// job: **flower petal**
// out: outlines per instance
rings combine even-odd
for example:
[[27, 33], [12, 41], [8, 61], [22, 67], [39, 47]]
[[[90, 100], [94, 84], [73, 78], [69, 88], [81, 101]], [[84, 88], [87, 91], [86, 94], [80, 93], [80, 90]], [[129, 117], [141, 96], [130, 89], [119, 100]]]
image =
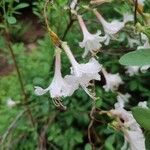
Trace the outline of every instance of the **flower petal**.
[[35, 94], [40, 96], [41, 95], [45, 94], [48, 90], [49, 89], [44, 89], [38, 86], [35, 86]]

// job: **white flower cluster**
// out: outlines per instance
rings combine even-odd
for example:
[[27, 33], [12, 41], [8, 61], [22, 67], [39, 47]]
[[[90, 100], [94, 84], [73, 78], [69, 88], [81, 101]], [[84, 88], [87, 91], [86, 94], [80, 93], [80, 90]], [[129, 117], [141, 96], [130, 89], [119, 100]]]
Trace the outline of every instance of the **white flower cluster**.
[[79, 64], [74, 57], [69, 47], [66, 42], [62, 42], [61, 46], [66, 53], [66, 54], [68, 57], [72, 66], [71, 69], [71, 73], [70, 75], [66, 75], [63, 79], [61, 72], [61, 49], [58, 47], [56, 47], [55, 52], [55, 70], [54, 77], [51, 83], [48, 88], [44, 89], [38, 86], [35, 86], [35, 93], [38, 95], [42, 95], [49, 91], [50, 94], [52, 98], [62, 97], [71, 96], [74, 92], [76, 90], [81, 86], [85, 91], [87, 94], [93, 98], [94, 98], [87, 88], [88, 87], [91, 80], [100, 80], [100, 76], [99, 73], [101, 69], [101, 66], [95, 58], [91, 58], [88, 63], [84, 64]]
[[[120, 123], [123, 133], [124, 131], [124, 137], [125, 141], [123, 146], [122, 146], [121, 150], [126, 150], [127, 148], [127, 143], [129, 143], [130, 147], [131, 150], [146, 150], [145, 145], [145, 139], [142, 131], [139, 125], [134, 118], [131, 112], [124, 109], [124, 103], [127, 102], [130, 97], [130, 95], [128, 94], [124, 94], [126, 95], [119, 94], [117, 98], [117, 102], [118, 101], [115, 105], [115, 109], [114, 109], [110, 111], [112, 115], [119, 117], [120, 119], [121, 125]], [[147, 103], [145, 102], [141, 102], [140, 101], [139, 106], [143, 107], [147, 107]]]
[[[90, 97], [94, 98], [92, 94], [89, 91], [87, 87], [88, 87], [91, 80], [100, 80], [100, 77], [99, 72], [101, 71], [102, 65], [100, 65], [96, 59], [92, 57], [87, 64], [79, 64], [74, 57], [69, 47], [66, 42], [61, 42], [61, 49], [59, 47], [56, 47], [55, 54], [56, 52], [55, 61], [55, 70], [54, 77], [51, 83], [48, 88], [44, 89], [38, 86], [35, 86], [35, 93], [38, 95], [42, 95], [49, 91], [50, 94], [52, 98], [71, 96], [74, 92], [76, 90], [81, 86]], [[91, 34], [88, 30], [81, 15], [78, 15], [76, 11], [77, 11], [76, 4], [77, 6], [77, 0], [74, 0], [70, 5], [71, 12], [75, 14], [76, 15], [83, 34], [83, 41], [79, 43], [79, 44], [81, 48], [85, 48], [85, 50], [82, 56], [85, 58], [90, 51], [93, 54], [97, 53], [100, 49], [102, 47], [102, 43], [106, 45], [108, 45], [110, 41], [111, 38], [114, 38], [115, 34], [116, 34], [124, 27], [127, 22], [132, 21], [133, 21], [133, 15], [125, 14], [123, 16], [123, 21], [121, 21], [115, 20], [109, 23], [102, 16], [95, 8], [93, 11], [99, 21], [102, 25], [104, 30], [105, 35], [103, 36], [101, 35], [101, 31], [98, 30], [96, 34]], [[103, 73], [107, 84], [102, 87], [108, 92], [109, 91], [113, 91], [117, 90], [120, 84], [124, 84], [120, 76], [119, 77], [119, 73], [115, 74], [107, 73], [107, 72], [103, 67]], [[61, 72], [61, 50], [62, 49], [64, 50], [70, 61], [72, 66], [70, 75], [66, 75], [63, 79]], [[106, 2], [111, 2], [109, 1], [103, 1]]]
[[124, 28], [125, 24], [130, 21], [133, 21], [133, 15], [131, 15], [127, 13], [123, 15], [123, 21], [115, 20], [114, 20], [111, 22], [107, 22], [102, 16], [96, 9], [93, 9], [93, 11], [95, 15], [101, 24], [102, 24], [105, 34], [104, 36], [99, 36], [101, 35], [101, 31], [98, 30], [96, 34], [92, 34], [88, 31], [86, 26], [81, 16], [79, 15], [77, 15], [78, 20], [84, 36], [83, 41], [79, 43], [79, 44], [81, 48], [85, 48], [85, 53], [84, 51], [83, 57], [85, 57], [90, 51], [92, 54], [97, 52], [102, 47], [102, 43], [105, 43], [103, 44], [108, 45], [110, 41], [111, 38], [114, 39], [116, 34], [123, 28]]
[[[90, 91], [88, 88], [90, 84], [90, 81], [95, 80], [101, 80], [99, 72], [101, 71], [105, 78], [106, 83], [103, 87], [106, 92], [112, 92], [117, 91], [120, 85], [124, 83], [119, 74], [119, 73], [114, 74], [108, 73], [104, 67], [92, 56], [88, 63], [78, 63], [69, 47], [67, 43], [62, 41], [59, 47], [56, 46], [55, 53], [55, 67], [54, 76], [51, 83], [48, 87], [44, 89], [38, 86], [35, 86], [35, 94], [40, 96], [49, 91], [51, 98], [55, 98], [71, 96], [79, 87], [83, 88], [86, 93], [93, 99], [95, 99], [94, 95]], [[71, 12], [75, 14], [79, 23], [83, 36], [83, 41], [79, 43], [80, 47], [85, 49], [84, 53], [83, 53], [82, 57], [84, 58], [88, 55], [89, 51], [93, 56], [99, 51], [103, 44], [108, 45], [111, 39], [115, 39], [118, 32], [124, 28], [127, 22], [133, 21], [133, 16], [127, 13], [123, 15], [122, 21], [116, 20], [110, 21], [112, 22], [107, 22], [99, 12], [95, 9], [92, 10], [99, 22], [103, 28], [104, 33], [103, 35], [99, 29], [97, 33], [93, 34], [89, 32], [81, 15], [78, 15], [75, 9], [76, 8], [77, 0], [74, 0], [70, 5]], [[145, 139], [142, 131], [139, 125], [134, 118], [131, 112], [124, 109], [124, 103], [129, 101], [127, 100], [131, 97], [128, 93], [124, 95], [120, 94], [117, 97], [117, 102], [114, 109], [109, 112], [114, 116], [120, 117], [121, 126], [124, 134], [125, 143], [121, 150], [125, 149], [127, 142], [129, 142], [131, 150], [145, 150]], [[61, 51], [64, 50], [71, 64], [70, 70], [70, 74], [63, 77], [61, 71]], [[141, 66], [143, 67], [135, 66], [130, 67], [126, 67], [126, 73], [132, 76], [136, 74], [140, 71], [145, 72], [150, 66]], [[149, 40], [145, 34], [141, 34], [141, 39], [143, 43], [142, 46], [138, 46], [137, 50], [140, 49], [150, 48]], [[101, 4], [105, 2], [109, 2], [112, 0], [91, 0], [91, 4], [97, 4], [95, 3]], [[139, 41], [129, 38], [129, 45], [133, 46], [134, 42], [139, 45]], [[141, 107], [147, 108], [146, 102], [140, 102], [139, 105]], [[143, 1], [138, 0], [138, 4], [144, 5]]]

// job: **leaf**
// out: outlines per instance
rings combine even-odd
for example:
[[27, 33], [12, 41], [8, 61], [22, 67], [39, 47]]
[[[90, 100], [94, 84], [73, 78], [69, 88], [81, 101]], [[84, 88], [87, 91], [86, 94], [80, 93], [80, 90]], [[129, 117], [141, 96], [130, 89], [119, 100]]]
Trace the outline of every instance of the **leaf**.
[[135, 50], [137, 51], [130, 52], [122, 56], [119, 61], [121, 63], [119, 64], [133, 66], [137, 66], [150, 65], [150, 49], [141, 49], [139, 50]]
[[0, 28], [5, 28], [5, 25], [4, 24], [0, 24]]
[[29, 6], [29, 4], [25, 3], [20, 3], [22, 4], [18, 4], [15, 8], [14, 6], [14, 10], [16, 10], [24, 8]]
[[105, 143], [105, 148], [108, 150], [115, 150], [113, 145], [115, 141], [115, 134], [110, 135], [106, 140]]
[[85, 146], [84, 150], [92, 150], [92, 147], [88, 142]]
[[144, 136], [145, 134], [145, 141], [146, 149], [149, 150], [150, 148], [150, 131], [145, 131]]
[[132, 110], [133, 115], [136, 120], [139, 124], [140, 126], [147, 130], [150, 130], [150, 109], [138, 107], [134, 107]]
[[7, 22], [10, 24], [15, 24], [17, 21], [15, 17], [11, 16], [9, 17], [7, 17]]

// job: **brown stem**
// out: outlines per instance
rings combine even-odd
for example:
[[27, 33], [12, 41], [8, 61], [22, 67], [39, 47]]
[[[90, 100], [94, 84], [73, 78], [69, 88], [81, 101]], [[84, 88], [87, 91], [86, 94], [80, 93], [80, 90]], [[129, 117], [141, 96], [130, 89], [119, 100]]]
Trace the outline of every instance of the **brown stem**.
[[8, 48], [11, 54], [15, 67], [17, 74], [21, 89], [22, 93], [24, 97], [24, 102], [23, 102], [27, 110], [27, 112], [33, 126], [34, 128], [35, 125], [33, 117], [30, 109], [28, 105], [27, 104], [28, 100], [25, 90], [23, 82], [21, 75], [21, 73], [18, 65], [16, 59], [16, 57], [11, 46], [11, 40], [10, 35], [7, 29], [6, 33], [6, 37], [7, 37], [6, 41], [7, 41]]
[[67, 26], [62, 38], [62, 41], [65, 40], [66, 36], [68, 32], [72, 26], [75, 20], [74, 19], [70, 19], [70, 21], [68, 25]]
[[138, 4], [137, 0], [135, 0], [134, 3], [135, 8], [134, 13], [134, 24], [138, 23], [137, 22], [137, 12]]
[[43, 128], [39, 136], [39, 150], [46, 150], [47, 139], [46, 138], [46, 133], [48, 128], [52, 123], [55, 119], [56, 115], [57, 117], [58, 112], [54, 112], [48, 119], [47, 122]]
[[94, 145], [92, 141], [91, 132], [91, 130], [93, 126], [94, 121], [93, 116], [93, 115], [95, 111], [95, 106], [93, 106], [90, 113], [90, 118], [91, 120], [88, 126], [88, 136], [89, 142], [93, 148], [94, 146]]

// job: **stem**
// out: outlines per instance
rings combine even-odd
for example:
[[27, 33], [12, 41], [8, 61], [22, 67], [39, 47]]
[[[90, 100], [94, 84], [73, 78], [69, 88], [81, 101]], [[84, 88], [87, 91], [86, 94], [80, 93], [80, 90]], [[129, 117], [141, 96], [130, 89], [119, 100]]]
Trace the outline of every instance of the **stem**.
[[1, 144], [2, 145], [3, 144], [5, 140], [8, 136], [10, 133], [14, 128], [17, 122], [22, 116], [25, 112], [26, 111], [23, 111], [19, 113], [16, 117], [15, 119], [14, 117], [14, 120], [7, 129], [5, 133], [4, 133], [2, 137], [0, 145]]
[[[90, 119], [91, 119], [89, 124], [88, 127], [88, 138], [91, 145], [93, 149], [94, 150], [95, 148], [94, 144], [92, 140], [91, 133], [91, 129], [93, 128], [94, 120], [95, 122], [94, 116], [94, 112], [95, 114], [96, 108], [95, 103], [96, 99], [92, 99], [94, 100], [93, 105], [90, 112]], [[95, 89], [95, 83], [93, 79], [93, 89], [92, 90], [96, 96]]]
[[91, 119], [89, 124], [88, 127], [88, 138], [89, 142], [93, 148], [94, 150], [94, 143], [92, 142], [91, 131], [91, 130], [93, 126], [94, 121], [93, 117], [95, 110], [96, 107], [94, 106], [92, 106], [92, 108], [90, 112], [90, 119]]
[[60, 47], [61, 43], [61, 41], [55, 32], [53, 32], [50, 26], [49, 26], [47, 14], [47, 7], [49, 3], [49, 2], [53, 3], [53, 0], [46, 0], [44, 7], [44, 17], [46, 26], [51, 38], [53, 43], [55, 44], [53, 45]]
[[[28, 100], [25, 90], [23, 82], [21, 75], [21, 73], [17, 63], [15, 55], [11, 46], [10, 42], [7, 42], [8, 46], [9, 49], [14, 63], [17, 74], [21, 89], [22, 93], [24, 97], [23, 101], [24, 99], [24, 104], [27, 110], [28, 115], [31, 121], [33, 127], [35, 127], [35, 125], [33, 117], [30, 109], [28, 105], [27, 104]], [[9, 34], [6, 35], [9, 36]]]
[[5, 5], [5, 1], [3, 0], [3, 8], [4, 18], [4, 22], [6, 26], [5, 28], [6, 38], [6, 43], [7, 41], [8, 48], [11, 54], [15, 67], [17, 74], [21, 89], [22, 93], [24, 97], [24, 103], [23, 103], [27, 110], [27, 115], [28, 113], [29, 118], [31, 121], [33, 127], [35, 127], [35, 125], [33, 117], [30, 109], [28, 105], [27, 104], [28, 100], [25, 90], [23, 83], [22, 76], [21, 78], [21, 73], [19, 69], [19, 67], [16, 60], [16, 57], [11, 46], [11, 38], [8, 25], [6, 21], [6, 14]]
[[75, 20], [74, 19], [70, 19], [70, 21], [66, 28], [66, 29], [63, 35], [62, 40], [64, 40], [65, 39], [68, 32], [72, 26]]
[[134, 3], [135, 8], [134, 13], [134, 24], [138, 23], [137, 22], [137, 12], [138, 4], [137, 0], [135, 0]]
[[59, 112], [54, 112], [54, 113], [50, 115], [50, 116], [47, 120], [47, 121], [44, 126], [41, 130], [41, 132], [39, 136], [39, 143], [38, 144], [39, 150], [46, 150], [46, 146], [47, 142], [46, 134], [48, 129], [55, 119], [58, 113]]

